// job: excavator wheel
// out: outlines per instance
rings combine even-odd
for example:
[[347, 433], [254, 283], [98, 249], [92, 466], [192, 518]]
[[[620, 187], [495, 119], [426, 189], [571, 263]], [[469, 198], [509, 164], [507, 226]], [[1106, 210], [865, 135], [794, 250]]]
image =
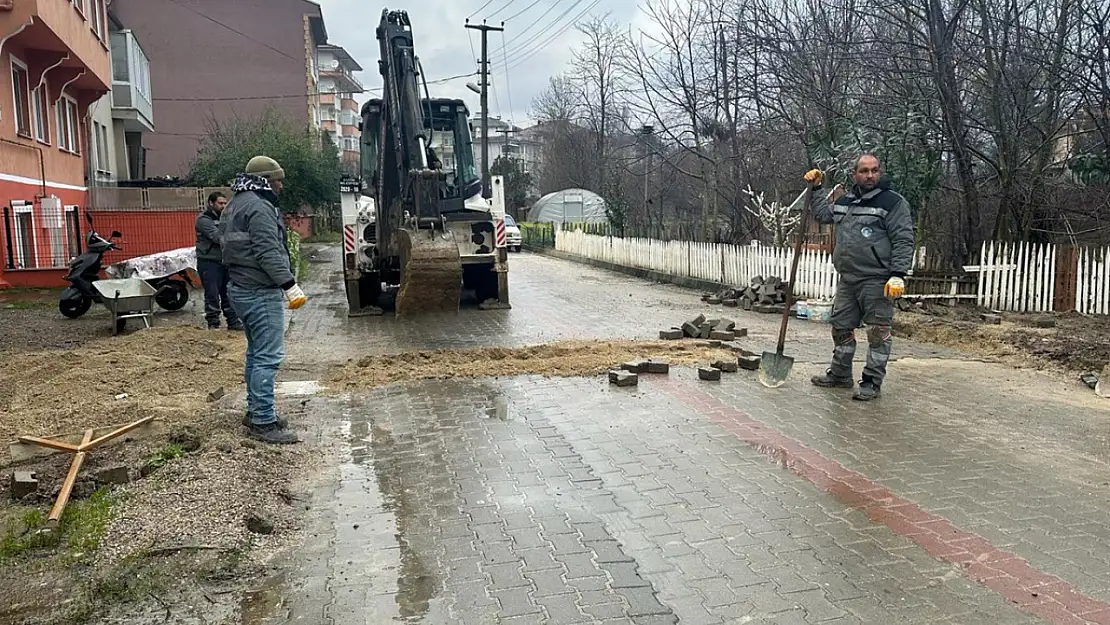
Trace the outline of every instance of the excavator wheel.
[[400, 287], [396, 298], [395, 311], [397, 316], [412, 315], [433, 312], [459, 312], [462, 289], [462, 265], [458, 248], [452, 237], [439, 230], [415, 230], [400, 228], [395, 235], [401, 263]]

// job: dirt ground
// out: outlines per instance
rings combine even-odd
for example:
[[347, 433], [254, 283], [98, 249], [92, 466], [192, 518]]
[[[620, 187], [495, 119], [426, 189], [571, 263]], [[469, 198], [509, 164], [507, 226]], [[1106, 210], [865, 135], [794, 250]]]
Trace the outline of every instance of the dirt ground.
[[[0, 291], [0, 326], [3, 330], [0, 334], [0, 355], [13, 352], [34, 351], [46, 349], [61, 349], [78, 346], [91, 340], [110, 337], [112, 333], [110, 314], [101, 306], [95, 305], [83, 316], [77, 319], [68, 319], [62, 316], [56, 307], [60, 291], [55, 289], [9, 289]], [[199, 321], [193, 313], [203, 294], [199, 291], [192, 291], [186, 308], [172, 313], [158, 309], [155, 315], [155, 327], [168, 327], [184, 325], [199, 325]], [[132, 327], [139, 322], [129, 322]]]
[[[256, 560], [289, 536], [297, 518], [291, 486], [314, 457], [308, 445], [273, 450], [242, 439], [238, 410], [209, 402], [209, 394], [223, 387], [231, 395], [241, 386], [244, 339], [241, 333], [211, 332], [193, 326], [165, 324], [146, 331], [108, 337], [106, 322], [104, 334], [74, 332], [63, 339], [44, 337], [12, 350], [0, 358], [0, 459], [4, 475], [0, 483], [0, 596], [12, 599], [0, 606], [0, 623], [42, 624], [80, 622], [102, 612], [106, 606], [157, 606], [172, 593], [218, 592], [220, 585], [233, 584], [259, 565]], [[127, 423], [148, 416], [158, 417], [149, 432], [115, 441], [88, 454], [57, 532], [43, 532], [43, 523], [67, 471], [70, 456], [61, 454], [11, 464], [9, 442], [24, 434], [47, 436]], [[34, 471], [39, 491], [14, 502], [8, 477], [17, 470]], [[13, 316], [43, 314], [43, 310], [30, 306], [0, 309], [0, 322], [7, 329]], [[116, 486], [104, 480], [104, 470], [123, 468], [132, 482]], [[247, 526], [247, 518], [259, 519], [270, 528], [261, 534]], [[71, 349], [39, 349], [73, 340]], [[138, 613], [120, 622], [147, 623]], [[198, 604], [175, 599], [174, 605]]]
[[722, 347], [713, 347], [707, 341], [562, 341], [552, 343], [516, 348], [481, 348], [457, 350], [433, 350], [363, 358], [338, 369], [329, 380], [328, 387], [340, 390], [373, 387], [408, 380], [513, 376], [534, 374], [557, 377], [598, 375], [625, 362], [653, 358], [663, 359], [674, 365], [707, 365], [716, 360], [735, 358], [734, 352]]
[[[170, 425], [188, 421], [204, 408], [209, 393], [221, 387], [233, 388], [240, 382], [245, 339], [238, 333], [211, 332], [190, 326], [170, 326], [95, 340], [71, 349], [8, 353], [0, 362], [0, 441], [8, 442], [20, 435], [46, 436], [123, 423], [151, 415]], [[8, 449], [0, 449], [0, 464], [8, 459]]]
[[983, 319], [984, 311], [968, 306], [948, 307], [936, 303], [897, 312], [894, 329], [896, 334], [914, 340], [948, 346], [982, 356], [1000, 359], [1014, 366], [1050, 369], [1072, 376], [1089, 372], [1099, 373], [1110, 361], [1110, 324], [1103, 318], [1072, 313], [1052, 314], [1018, 314], [1000, 313], [1001, 323], [989, 323]]

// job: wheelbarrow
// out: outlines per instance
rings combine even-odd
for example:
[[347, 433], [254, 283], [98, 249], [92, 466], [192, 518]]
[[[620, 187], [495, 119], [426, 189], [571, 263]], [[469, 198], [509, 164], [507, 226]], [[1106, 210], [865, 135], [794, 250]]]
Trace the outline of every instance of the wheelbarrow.
[[124, 278], [122, 279], [110, 279], [93, 281], [93, 286], [101, 297], [101, 302], [111, 314], [113, 336], [125, 330], [127, 319], [141, 318], [147, 330], [151, 327], [154, 313], [155, 297], [158, 291], [142, 278]]

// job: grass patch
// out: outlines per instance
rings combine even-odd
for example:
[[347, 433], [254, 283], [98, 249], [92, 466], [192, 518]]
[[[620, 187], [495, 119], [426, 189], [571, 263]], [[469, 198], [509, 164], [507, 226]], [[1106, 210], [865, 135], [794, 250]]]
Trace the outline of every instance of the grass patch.
[[110, 519], [115, 499], [107, 489], [103, 488], [94, 492], [87, 500], [70, 502], [64, 511], [57, 531], [46, 531], [47, 516], [37, 508], [25, 508], [11, 516], [0, 538], [0, 563], [30, 555], [49, 549], [64, 548], [68, 557], [79, 560], [97, 548]]
[[21, 300], [4, 304], [5, 308], [19, 310], [28, 310], [45, 306], [44, 302], [27, 300]]
[[304, 239], [303, 243], [338, 243], [342, 241], [342, 236], [340, 232], [324, 231], [322, 232], [314, 232], [312, 236]]
[[186, 452], [183, 446], [177, 443], [170, 443], [148, 458], [145, 464], [145, 468], [153, 471], [159, 469], [168, 463], [184, 456]]

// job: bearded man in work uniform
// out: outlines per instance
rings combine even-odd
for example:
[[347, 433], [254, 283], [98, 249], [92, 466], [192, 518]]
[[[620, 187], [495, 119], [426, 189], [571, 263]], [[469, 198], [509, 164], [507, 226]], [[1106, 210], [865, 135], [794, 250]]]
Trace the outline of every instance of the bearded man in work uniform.
[[846, 194], [840, 184], [831, 193], [832, 201], [823, 193], [818, 193], [823, 179], [822, 171], [814, 168], [805, 174], [804, 179], [814, 185], [811, 215], [821, 224], [835, 224], [836, 238], [833, 260], [839, 279], [830, 319], [834, 343], [834, 349], [830, 368], [824, 374], [811, 378], [814, 385], [826, 388], [853, 388], [853, 360], [856, 349], [855, 329], [866, 324], [869, 349], [860, 384], [853, 397], [857, 400], [868, 401], [879, 397], [892, 347], [891, 329], [894, 310], [893, 300], [904, 294], [904, 279], [911, 266], [914, 250], [913, 220], [909, 204], [904, 197], [890, 189], [888, 181], [882, 177], [879, 160], [873, 154], [865, 153], [857, 157], [852, 174], [854, 185]]

